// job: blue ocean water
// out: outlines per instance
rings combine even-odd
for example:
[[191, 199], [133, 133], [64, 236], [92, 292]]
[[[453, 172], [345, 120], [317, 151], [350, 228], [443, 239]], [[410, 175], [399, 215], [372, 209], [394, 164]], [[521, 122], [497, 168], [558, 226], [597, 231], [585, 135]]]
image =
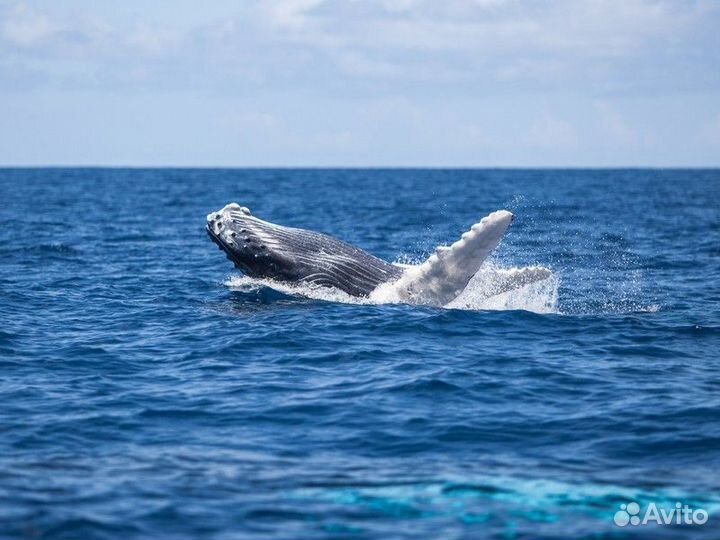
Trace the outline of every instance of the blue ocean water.
[[[720, 524], [720, 170], [333, 170], [3, 169], [0, 178], [0, 539], [239, 538], [718, 538]], [[556, 289], [541, 301], [520, 295], [502, 309], [450, 309], [384, 304], [351, 304], [304, 297], [236, 280], [237, 272], [204, 234], [205, 215], [235, 200], [269, 221], [327, 232], [393, 261], [422, 261], [437, 244], [451, 242], [487, 213], [505, 207], [518, 216], [492, 262], [502, 267], [542, 264], [554, 270]], [[710, 513], [705, 525], [614, 525], [613, 515], [630, 502], [672, 509], [677, 501]]]

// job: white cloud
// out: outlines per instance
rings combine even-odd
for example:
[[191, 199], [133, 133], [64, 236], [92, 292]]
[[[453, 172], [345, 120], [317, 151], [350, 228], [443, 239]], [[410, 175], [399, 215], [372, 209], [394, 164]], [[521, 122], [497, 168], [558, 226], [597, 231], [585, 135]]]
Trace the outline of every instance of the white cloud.
[[305, 25], [308, 19], [308, 12], [322, 3], [323, 0], [275, 0], [261, 4], [261, 9], [265, 14], [269, 16], [270, 22], [282, 28], [289, 28], [294, 29], [299, 28]]
[[576, 147], [579, 142], [578, 135], [573, 125], [568, 121], [551, 114], [545, 111], [532, 123], [527, 134], [524, 138], [524, 141], [531, 146], [553, 149], [570, 149]]
[[595, 107], [600, 116], [600, 126], [602, 130], [609, 138], [610, 144], [620, 144], [626, 146], [636, 146], [642, 142], [640, 134], [638, 130], [630, 125], [620, 113], [608, 103], [604, 102], [596, 102]]
[[[391, 83], [404, 79], [418, 83], [447, 85], [476, 81], [476, 92], [497, 85], [504, 91], [525, 87], [588, 88], [602, 92], [620, 88], [649, 87], [667, 79], [671, 85], [683, 84], [720, 57], [718, 51], [707, 50], [708, 31], [705, 21], [720, 17], [720, 8], [704, 2], [689, 4], [667, 1], [629, 0], [611, 3], [601, 0], [587, 0], [580, 3], [568, 0], [532, 4], [510, 0], [451, 0], [441, 3], [427, 0], [377, 1], [277, 0], [254, 0], [236, 8], [235, 16], [207, 15], [199, 23], [143, 18], [141, 14], [120, 18], [110, 15], [98, 4], [63, 11], [56, 3], [20, 3], [0, 10], [1, 33], [0, 50], [23, 57], [23, 48], [34, 47], [32, 60], [38, 71], [58, 69], [58, 62], [81, 59], [99, 82], [106, 76], [113, 85], [127, 66], [128, 73], [142, 71], [158, 73], [159, 82], [166, 85], [168, 72], [188, 73], [203, 72], [204, 79], [236, 73], [240, 82], [252, 80], [287, 84], [289, 78], [307, 85], [316, 85], [307, 71]], [[145, 60], [156, 62], [166, 58], [167, 69], [137, 69]], [[214, 3], [202, 8], [212, 14]], [[178, 85], [194, 78], [178, 78]]]
[[[405, 148], [405, 164], [417, 157], [441, 161], [446, 155], [468, 163], [483, 152], [487, 159], [527, 163], [566, 153], [566, 164], [585, 154], [587, 163], [600, 154], [609, 163], [627, 147], [622, 163], [630, 163], [641, 151], [658, 150], [681, 131], [666, 126], [682, 123], [685, 140], [704, 138], [697, 146], [720, 140], [720, 119], [712, 98], [719, 93], [717, 31], [720, 26], [720, 3], [715, 0], [582, 0], [443, 0], [215, 0], [200, 6], [189, 0], [179, 0], [170, 7], [155, 0], [89, 3], [84, 0], [0, 1], [0, 105], [30, 94], [74, 103], [75, 95], [95, 94], [100, 104], [108, 95], [122, 103], [132, 95], [147, 115], [157, 108], [167, 112], [157, 123], [158, 135], [167, 121], [189, 115], [187, 108], [176, 111], [164, 102], [171, 93], [217, 109], [192, 117], [209, 141], [214, 128], [260, 151], [292, 150], [298, 158], [314, 142], [318, 156], [327, 148], [327, 160], [340, 151], [358, 156], [379, 155], [388, 164]], [[214, 122], [226, 113], [218, 103], [229, 103], [226, 122]], [[257, 109], [233, 105], [245, 101], [260, 103]]]
[[137, 51], [153, 56], [162, 56], [176, 49], [180, 44], [182, 37], [172, 30], [154, 25], [150, 25], [146, 23], [140, 23], [131, 29], [124, 38], [124, 41], [128, 47]]
[[713, 147], [720, 151], [720, 114], [718, 114], [700, 129], [700, 142]]
[[38, 45], [44, 42], [61, 28], [52, 21], [46, 16], [34, 11], [23, 4], [17, 4], [9, 9], [2, 18], [2, 37], [10, 43], [19, 47], [30, 47]]

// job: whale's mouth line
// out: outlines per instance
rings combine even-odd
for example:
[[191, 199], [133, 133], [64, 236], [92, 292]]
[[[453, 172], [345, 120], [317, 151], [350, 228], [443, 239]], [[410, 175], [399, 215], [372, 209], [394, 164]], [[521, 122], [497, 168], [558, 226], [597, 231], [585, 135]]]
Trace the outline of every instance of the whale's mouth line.
[[244, 273], [248, 275], [252, 275], [247, 266], [240, 261], [235, 255], [231, 248], [213, 231], [210, 225], [206, 225], [206, 231], [211, 239], [226, 255], [228, 259], [232, 261], [235, 266]]

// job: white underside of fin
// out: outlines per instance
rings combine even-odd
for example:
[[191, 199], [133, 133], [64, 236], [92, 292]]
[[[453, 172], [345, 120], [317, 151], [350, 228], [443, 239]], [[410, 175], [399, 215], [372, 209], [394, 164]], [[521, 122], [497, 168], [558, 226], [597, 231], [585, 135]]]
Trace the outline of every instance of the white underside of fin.
[[449, 246], [441, 246], [422, 264], [407, 268], [402, 276], [395, 282], [382, 285], [371, 294], [385, 297], [392, 296], [401, 302], [441, 306], [450, 302], [461, 293], [492, 251], [497, 247], [512, 221], [513, 216], [509, 211], [501, 210], [492, 213], [474, 225], [456, 242]]

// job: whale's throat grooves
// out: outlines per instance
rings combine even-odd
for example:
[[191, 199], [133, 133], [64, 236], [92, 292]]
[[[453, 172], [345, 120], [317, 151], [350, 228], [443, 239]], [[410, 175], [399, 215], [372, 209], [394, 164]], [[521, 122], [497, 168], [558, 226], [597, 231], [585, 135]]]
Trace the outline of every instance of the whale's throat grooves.
[[256, 218], [236, 205], [228, 205], [220, 211], [208, 216], [207, 230], [211, 238], [237, 267], [246, 274], [252, 277], [272, 279], [279, 281], [334, 287], [354, 296], [367, 296], [381, 284], [397, 280], [404, 273], [401, 268], [388, 263], [358, 248], [330, 236], [317, 232], [277, 225]]

